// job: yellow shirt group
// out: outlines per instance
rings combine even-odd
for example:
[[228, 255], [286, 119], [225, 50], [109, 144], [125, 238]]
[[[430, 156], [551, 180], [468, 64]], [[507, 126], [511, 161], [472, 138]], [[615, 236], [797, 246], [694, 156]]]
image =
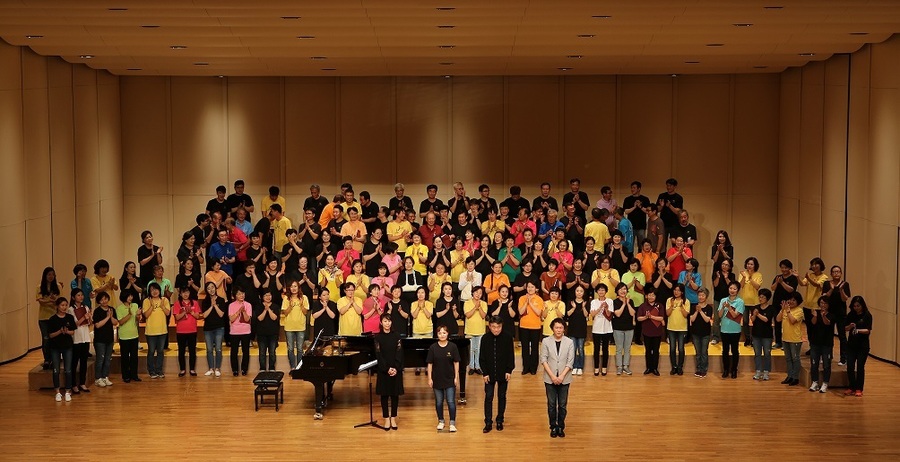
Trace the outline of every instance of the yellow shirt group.
[[[352, 301], [345, 296], [339, 299], [337, 303], [337, 308], [340, 311], [346, 308], [346, 312], [340, 315], [338, 334], [344, 336], [358, 336], [362, 334], [362, 324], [361, 315], [352, 307], [348, 308], [349, 303]], [[358, 300], [354, 302], [356, 306], [361, 308], [362, 304]]]
[[798, 343], [802, 342], [802, 326], [804, 319], [803, 307], [796, 307], [790, 310], [790, 313], [795, 320], [799, 322], [791, 323], [787, 318], [787, 314], [782, 320], [782, 341], [787, 342]]
[[[285, 294], [282, 298], [282, 308], [281, 323], [285, 331], [296, 332], [305, 330], [307, 326], [307, 315], [303, 313], [303, 309], [309, 311], [309, 302], [307, 297], [303, 295], [295, 299], [290, 298]], [[284, 312], [286, 308], [290, 308], [290, 312], [285, 316]]]
[[686, 300], [683, 301], [674, 299], [674, 297], [667, 300], [666, 305], [666, 309], [672, 308], [672, 312], [667, 319], [667, 329], [671, 331], [684, 332], [688, 330], [688, 318], [680, 311], [679, 307], [683, 307], [686, 312], [690, 313], [690, 302]]
[[542, 323], [543, 327], [543, 335], [549, 336], [553, 334], [551, 326], [552, 321], [557, 318], [564, 318], [566, 309], [565, 304], [559, 300], [556, 301], [548, 300], [544, 302], [544, 319]]
[[[488, 311], [488, 307], [485, 301], [481, 299], [480, 304], [480, 312], [476, 310], [471, 317], [466, 316], [465, 323], [465, 334], [472, 336], [480, 336], [485, 334], [486, 328], [485, 317]], [[463, 308], [465, 314], [475, 309], [475, 300], [469, 300], [464, 303]]]

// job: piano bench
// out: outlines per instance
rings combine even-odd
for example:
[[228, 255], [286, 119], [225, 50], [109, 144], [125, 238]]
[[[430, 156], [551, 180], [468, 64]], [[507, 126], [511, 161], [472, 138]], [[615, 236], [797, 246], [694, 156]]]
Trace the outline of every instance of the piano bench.
[[261, 404], [264, 404], [264, 396], [273, 396], [276, 412], [279, 411], [279, 404], [283, 404], [284, 400], [284, 394], [283, 381], [284, 373], [280, 371], [262, 371], [254, 378], [253, 382], [256, 386], [254, 393], [254, 400], [255, 410], [258, 411]]

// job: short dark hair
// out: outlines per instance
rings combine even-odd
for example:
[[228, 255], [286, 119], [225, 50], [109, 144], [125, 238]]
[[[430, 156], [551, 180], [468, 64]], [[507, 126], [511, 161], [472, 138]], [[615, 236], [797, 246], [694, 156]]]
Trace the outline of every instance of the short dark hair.
[[668, 178], [665, 183], [668, 185], [676, 186], [678, 185], [678, 181], [674, 178]]
[[607, 186], [603, 186], [601, 189], [601, 194], [605, 194], [608, 192], [610, 192], [611, 194], [612, 190], [611, 187]]
[[108, 271], [110, 267], [108, 261], [104, 259], [101, 259], [96, 262], [95, 263], [93, 267], [94, 274], [99, 274], [100, 269], [105, 268], [106, 268]]
[[821, 270], [824, 271], [825, 267], [826, 267], [824, 261], [819, 257], [814, 257], [814, 258], [810, 260], [810, 265], [818, 265]]
[[576, 177], [569, 180], [570, 185], [571, 184], [577, 183], [580, 184], [581, 182], [579, 178]]
[[243, 186], [245, 186], [245, 183], [243, 179], [239, 179], [234, 182], [234, 187]]
[[270, 196], [278, 196], [280, 193], [280, 188], [277, 186], [273, 185], [268, 188]]
[[496, 315], [492, 315], [488, 317], [488, 324], [496, 324], [501, 325], [504, 323], [503, 322], [502, 318]]
[[433, 190], [432, 189], [436, 191], [438, 190], [438, 186], [435, 184], [430, 184], [426, 186], [426, 191], [431, 190]]
[[365, 191], [360, 192], [359, 197], [368, 200], [372, 199], [369, 192], [364, 190]]
[[550, 324], [551, 329], [553, 329], [557, 324], [561, 325], [565, 328], [565, 323], [563, 319], [559, 317], [558, 317], [554, 319], [553, 319]]
[[275, 203], [270, 206], [271, 210], [275, 212], [282, 213], [284, 213], [280, 204]]
[[793, 264], [791, 260], [787, 259], [784, 259], [779, 262], [779, 266], [784, 266], [789, 269], [793, 269]]
[[220, 185], [216, 187], [216, 193], [226, 193], [227, 191], [226, 187], [224, 185]]
[[633, 181], [631, 184], [631, 186], [635, 186], [640, 189], [641, 187], [642, 189], [642, 183], [639, 181]]
[[478, 191], [481, 192], [482, 192], [487, 189], [490, 189], [488, 185], [486, 184], [481, 184], [480, 186], [479, 184]]
[[210, 218], [208, 214], [204, 213], [199, 213], [201, 214], [198, 214], [195, 220], [198, 225], [200, 224], [204, 221]]
[[551, 184], [548, 182], [545, 182], [541, 183], [540, 187], [542, 188], [544, 186], [551, 187]]
[[509, 191], [512, 196], [521, 194], [521, 187], [517, 185], [514, 185], [510, 187]]

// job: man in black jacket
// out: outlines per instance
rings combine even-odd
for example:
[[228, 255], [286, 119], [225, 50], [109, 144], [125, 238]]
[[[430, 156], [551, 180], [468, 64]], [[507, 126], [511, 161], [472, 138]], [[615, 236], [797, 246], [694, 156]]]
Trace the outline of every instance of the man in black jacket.
[[496, 383], [498, 398], [498, 410], [496, 420], [497, 431], [502, 431], [506, 404], [506, 396], [509, 380], [515, 365], [513, 338], [508, 334], [503, 332], [501, 318], [497, 316], [490, 316], [489, 321], [489, 332], [482, 337], [480, 353], [480, 363], [485, 384], [485, 399], [484, 403], [485, 421], [484, 434], [492, 431], [492, 407]]

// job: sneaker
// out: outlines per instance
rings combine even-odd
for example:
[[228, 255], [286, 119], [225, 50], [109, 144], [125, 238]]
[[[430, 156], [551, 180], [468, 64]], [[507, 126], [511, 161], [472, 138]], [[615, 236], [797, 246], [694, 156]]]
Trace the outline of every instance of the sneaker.
[[627, 375], [632, 375], [632, 372], [628, 366], [624, 367], [623, 372]]
[[441, 431], [443, 430], [445, 425], [444, 422], [439, 422], [436, 427], [437, 431]]
[[768, 381], [769, 379], [769, 371], [763, 371], [762, 380], [764, 381]]
[[151, 374], [149, 375], [151, 379], [156, 379], [159, 377], [155, 374]]
[[753, 376], [752, 379], [755, 380], [760, 380], [762, 377], [761, 371], [757, 370]]
[[158, 375], [158, 378], [163, 379], [161, 378], [165, 378], [165, 375], [162, 373]]
[[205, 376], [212, 376], [214, 372], [212, 369], [211, 369], [204, 373]]
[[[70, 402], [72, 400], [71, 395], [71, 393], [67, 391], [64, 398], [66, 402]], [[861, 396], [861, 392], [856, 392], [858, 393], [857, 396]]]
[[836, 364], [839, 366], [846, 366], [846, 360], [841, 360]]
[[820, 388], [819, 391], [821, 393], [827, 393], [828, 385], [827, 383], [823, 383]]
[[619, 376], [621, 376], [623, 371], [621, 367], [618, 367], [616, 371], [616, 375]]
[[221, 377], [221, 372], [218, 370], [217, 369], [214, 373], [215, 377]]
[[106, 386], [105, 382], [101, 379], [97, 379], [96, 381], [95, 379], [95, 385], [99, 387], [104, 387]]
[[322, 413], [318, 412], [316, 412], [313, 417], [314, 417], [314, 420], [321, 420], [325, 417], [324, 416]]
[[109, 377], [105, 377], [102, 379], [107, 387], [111, 386], [114, 384], [107, 378]]
[[452, 433], [457, 432], [457, 429], [455, 425], [451, 423], [449, 426], [449, 432]]
[[57, 392], [55, 395], [55, 401], [57, 402], [61, 402], [63, 397], [61, 393]]
[[819, 390], [819, 386], [818, 382], [815, 381], [814, 380], [809, 388], [810, 393], [811, 392], [815, 392]]

